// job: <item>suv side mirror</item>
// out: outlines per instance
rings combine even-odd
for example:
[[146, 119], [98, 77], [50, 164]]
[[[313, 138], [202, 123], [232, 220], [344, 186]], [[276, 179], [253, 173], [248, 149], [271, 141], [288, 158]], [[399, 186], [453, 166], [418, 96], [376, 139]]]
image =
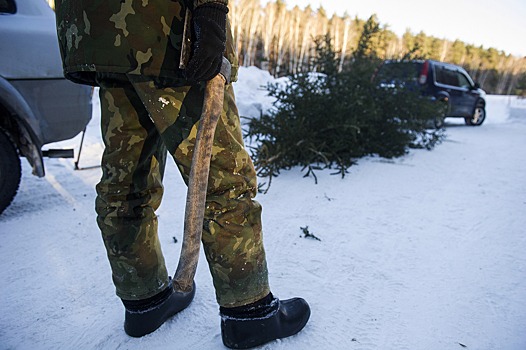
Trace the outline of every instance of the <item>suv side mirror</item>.
[[475, 82], [474, 85], [474, 89], [479, 89], [480, 88], [480, 84], [477, 82]]

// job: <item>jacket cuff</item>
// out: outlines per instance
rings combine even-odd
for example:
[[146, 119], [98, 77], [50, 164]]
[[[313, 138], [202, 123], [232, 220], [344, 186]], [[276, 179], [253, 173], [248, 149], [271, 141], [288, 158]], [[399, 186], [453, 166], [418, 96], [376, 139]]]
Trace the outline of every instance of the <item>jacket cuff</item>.
[[227, 8], [228, 10], [228, 0], [191, 0], [191, 1], [193, 5], [193, 9], [196, 9], [201, 6], [206, 5], [214, 5], [216, 4], [221, 5]]

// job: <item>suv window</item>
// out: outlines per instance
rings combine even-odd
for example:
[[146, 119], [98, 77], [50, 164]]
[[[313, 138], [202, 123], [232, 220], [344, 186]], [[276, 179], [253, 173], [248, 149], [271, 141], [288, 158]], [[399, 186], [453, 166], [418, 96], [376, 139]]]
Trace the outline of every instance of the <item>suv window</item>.
[[465, 88], [471, 88], [471, 84], [467, 77], [462, 73], [456, 70], [450, 69], [446, 67], [440, 66], [436, 66], [436, 82], [441, 84], [458, 87]]
[[378, 79], [380, 86], [387, 87], [415, 85], [417, 84], [419, 75], [422, 69], [423, 62], [408, 62], [390, 61], [386, 61], [375, 74], [375, 79]]
[[387, 62], [383, 65], [378, 73], [378, 78], [381, 80], [387, 80], [385, 79], [394, 80], [416, 80], [421, 70], [422, 63], [418, 62]]
[[459, 72], [457, 72], [458, 79], [458, 83], [460, 87], [465, 88], [471, 88], [471, 85], [469, 81], [465, 75]]
[[0, 14], [12, 14], [16, 13], [16, 6], [13, 0], [0, 0]]
[[438, 65], [436, 67], [436, 82], [441, 84], [453, 86], [460, 86], [458, 77], [457, 72], [454, 71], [442, 66]]

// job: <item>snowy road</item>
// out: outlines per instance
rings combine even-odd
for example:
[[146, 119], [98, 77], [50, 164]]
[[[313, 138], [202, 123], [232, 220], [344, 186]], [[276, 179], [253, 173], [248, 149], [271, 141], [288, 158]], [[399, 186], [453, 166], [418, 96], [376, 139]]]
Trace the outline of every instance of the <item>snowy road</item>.
[[[274, 180], [269, 194], [257, 196], [263, 205], [265, 240], [273, 292], [282, 299], [298, 295], [308, 300], [312, 308], [312, 319], [300, 335], [266, 345], [262, 349], [377, 349], [410, 350], [429, 349], [526, 350], [526, 111], [526, 103], [516, 100], [510, 108], [508, 98], [489, 96], [488, 119], [482, 127], [467, 127], [455, 121], [448, 122], [446, 140], [433, 151], [417, 150], [402, 158], [391, 161], [375, 158], [361, 160], [344, 179], [322, 172], [318, 172], [319, 185], [314, 185], [312, 178], [302, 178], [298, 169], [286, 172]], [[220, 337], [218, 312], [209, 273], [202, 255], [196, 278], [198, 288], [194, 304], [150, 336], [139, 339], [128, 338], [122, 330], [123, 307], [114, 295], [109, 268], [93, 212], [94, 186], [100, 176], [100, 169], [73, 171], [72, 160], [47, 160], [47, 179], [33, 178], [26, 163], [20, 191], [11, 207], [0, 217], [0, 314], [0, 349], [223, 349]], [[167, 168], [165, 199], [160, 210], [160, 234], [168, 266], [175, 271], [180, 246], [172, 237], [181, 238], [185, 188], [174, 166]], [[101, 155], [96, 116], [89, 129], [81, 166], [95, 165]], [[322, 241], [302, 238], [300, 227], [306, 227]]]

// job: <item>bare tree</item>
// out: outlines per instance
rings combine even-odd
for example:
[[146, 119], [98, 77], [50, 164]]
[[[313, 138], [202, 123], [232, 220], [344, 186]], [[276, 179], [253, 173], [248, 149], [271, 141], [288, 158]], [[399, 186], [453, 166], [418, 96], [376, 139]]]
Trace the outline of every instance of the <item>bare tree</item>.
[[343, 68], [344, 61], [345, 61], [347, 45], [349, 33], [350, 25], [350, 21], [347, 15], [346, 17], [345, 15], [344, 20], [343, 39], [340, 57], [339, 70], [341, 72]]

